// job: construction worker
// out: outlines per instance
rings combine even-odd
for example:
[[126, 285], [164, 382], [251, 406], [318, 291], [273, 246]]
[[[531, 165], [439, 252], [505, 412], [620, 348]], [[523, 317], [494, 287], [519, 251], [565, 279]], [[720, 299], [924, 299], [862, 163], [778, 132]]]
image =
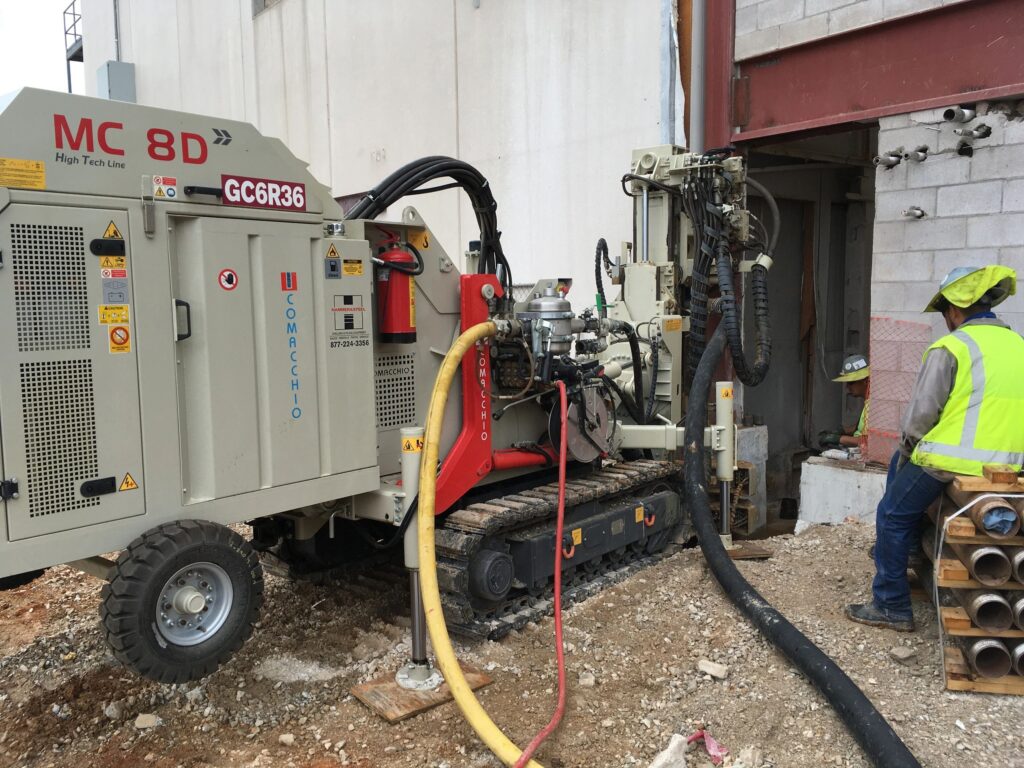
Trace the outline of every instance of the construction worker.
[[909, 555], [919, 547], [921, 522], [926, 509], [941, 495], [947, 483], [956, 475], [982, 476], [985, 464], [1007, 464], [1019, 470], [1024, 462], [1024, 339], [990, 311], [1016, 291], [1016, 273], [1003, 266], [957, 267], [944, 278], [938, 291], [924, 311], [941, 313], [950, 332], [928, 348], [903, 420], [901, 443], [890, 464], [885, 493], [877, 508], [876, 525], [875, 568], [872, 603], [848, 605], [846, 616], [860, 623], [902, 631], [914, 630], [907, 571]]
[[832, 380], [836, 383], [845, 383], [847, 394], [864, 400], [857, 426], [853, 428], [843, 426], [842, 432], [823, 432], [819, 434], [819, 443], [823, 449], [835, 447], [860, 447], [866, 434], [866, 423], [869, 407], [870, 369], [866, 357], [861, 354], [853, 354], [844, 360], [840, 375]]

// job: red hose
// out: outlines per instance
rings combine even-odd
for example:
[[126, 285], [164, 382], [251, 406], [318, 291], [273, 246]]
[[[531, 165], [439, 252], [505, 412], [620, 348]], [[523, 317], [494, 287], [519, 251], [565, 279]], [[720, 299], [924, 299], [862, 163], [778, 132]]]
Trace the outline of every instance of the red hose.
[[522, 768], [527, 765], [535, 752], [548, 736], [558, 727], [564, 714], [566, 699], [566, 677], [562, 627], [561, 594], [562, 541], [564, 528], [567, 452], [567, 397], [565, 383], [558, 380], [555, 384], [559, 391], [560, 411], [559, 472], [558, 479], [559, 485], [554, 564], [554, 613], [556, 652], [558, 672], [558, 702], [550, 721], [534, 738], [522, 753], [516, 763], [514, 768]]

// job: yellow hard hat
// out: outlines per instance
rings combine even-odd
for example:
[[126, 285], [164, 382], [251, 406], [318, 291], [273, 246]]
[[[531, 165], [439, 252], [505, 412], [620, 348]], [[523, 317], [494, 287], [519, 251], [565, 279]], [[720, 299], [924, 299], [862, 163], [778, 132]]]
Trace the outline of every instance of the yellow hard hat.
[[858, 354], [847, 357], [844, 361], [841, 373], [838, 377], [834, 378], [833, 381], [843, 383], [858, 381], [870, 377], [870, 371], [868, 362], [864, 355]]
[[937, 312], [943, 299], [960, 308], [967, 308], [984, 299], [986, 304], [994, 307], [1016, 292], [1016, 273], [1012, 268], [994, 265], [982, 267], [958, 267], [950, 271], [943, 280], [938, 291], [925, 308], [924, 312]]

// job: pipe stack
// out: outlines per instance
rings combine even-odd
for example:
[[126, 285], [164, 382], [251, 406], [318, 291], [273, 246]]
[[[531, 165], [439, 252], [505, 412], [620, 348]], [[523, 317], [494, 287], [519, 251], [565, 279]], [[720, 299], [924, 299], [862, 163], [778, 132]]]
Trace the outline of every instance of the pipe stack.
[[[1024, 693], [1024, 640], [1013, 636], [1024, 630], [1024, 591], [1018, 588], [1024, 584], [1024, 546], [1020, 546], [1020, 533], [1024, 519], [1024, 500], [1006, 498], [991, 492], [971, 493], [960, 490], [950, 483], [942, 504], [943, 510], [967, 508], [961, 517], [973, 521], [976, 539], [967, 539], [970, 530], [963, 525], [948, 529], [950, 539], [941, 553], [935, 551], [938, 538], [935, 528], [928, 528], [923, 535], [926, 553], [937, 563], [954, 559], [964, 564], [979, 589], [939, 589], [940, 605], [949, 605], [953, 599], [963, 606], [971, 620], [970, 628], [962, 620], [948, 620], [947, 633], [961, 647], [966, 667], [947, 667], [947, 682], [950, 689]], [[967, 577], [955, 573], [955, 567], [945, 565], [945, 578], [956, 584]], [[932, 595], [932, 572], [929, 566], [918, 573]], [[989, 497], [979, 502], [981, 496]]]

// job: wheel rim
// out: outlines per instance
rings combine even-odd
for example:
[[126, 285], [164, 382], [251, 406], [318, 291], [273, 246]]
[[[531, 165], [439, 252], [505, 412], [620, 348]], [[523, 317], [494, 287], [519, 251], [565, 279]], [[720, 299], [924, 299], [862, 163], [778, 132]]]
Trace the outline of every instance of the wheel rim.
[[194, 646], [210, 639], [222, 628], [233, 606], [233, 588], [231, 580], [226, 571], [219, 565], [208, 562], [199, 562], [183, 567], [170, 577], [161, 590], [155, 610], [156, 625], [161, 636], [169, 642], [179, 646]]

